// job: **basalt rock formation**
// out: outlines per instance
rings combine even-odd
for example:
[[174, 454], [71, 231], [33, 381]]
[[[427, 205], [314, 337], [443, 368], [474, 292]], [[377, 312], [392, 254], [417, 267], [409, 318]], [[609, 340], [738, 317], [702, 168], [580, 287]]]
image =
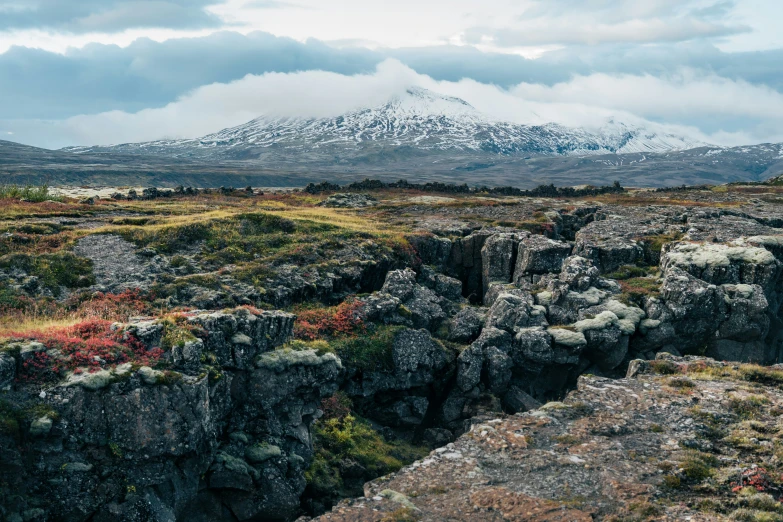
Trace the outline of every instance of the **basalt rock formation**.
[[[719, 195], [695, 191], [690, 204], [618, 204], [602, 201], [483, 200], [463, 202], [418, 196], [401, 213], [386, 193], [359, 198], [332, 197], [306, 210], [328, 212], [328, 219], [356, 218], [410, 224], [400, 244], [367, 229], [348, 233], [328, 224], [242, 211], [211, 223], [176, 224], [166, 236], [154, 227], [148, 236], [126, 228], [92, 233], [97, 217], [85, 217], [78, 237], [68, 237], [69, 251], [26, 257], [15, 252], [0, 257], [0, 297], [59, 304], [123, 291], [123, 300], [145, 291], [156, 307], [122, 321], [92, 320], [61, 330], [12, 333], [0, 339], [0, 514], [7, 520], [179, 521], [294, 520], [301, 515], [318, 516], [346, 496], [358, 496], [366, 480], [365, 498], [341, 504], [329, 515], [334, 520], [480, 519], [485, 520], [644, 520], [648, 518], [706, 520], [744, 510], [764, 512], [767, 500], [731, 497], [731, 479], [714, 482], [723, 468], [750, 481], [756, 468], [765, 468], [765, 492], [778, 499], [773, 421], [781, 370], [762, 366], [783, 362], [783, 220], [772, 203], [709, 204], [695, 198]], [[375, 469], [396, 469], [414, 459], [379, 468], [357, 448], [359, 437], [374, 447], [394, 440], [439, 449], [427, 458], [379, 481]], [[691, 504], [708, 493], [696, 486], [712, 487], [722, 504], [706, 510]], [[24, 225], [44, 236], [64, 225], [38, 221]], [[123, 227], [142, 227], [145, 217], [113, 215]], [[32, 233], [13, 230], [2, 239], [22, 246]], [[713, 471], [690, 474], [691, 456]], [[659, 503], [671, 489], [684, 504]]]

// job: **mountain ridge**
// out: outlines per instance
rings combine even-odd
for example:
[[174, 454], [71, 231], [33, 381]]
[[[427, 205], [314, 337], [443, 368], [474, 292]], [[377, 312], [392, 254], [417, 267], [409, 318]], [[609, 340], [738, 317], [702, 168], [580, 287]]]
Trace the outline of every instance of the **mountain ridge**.
[[504, 156], [529, 155], [573, 156], [685, 150], [706, 144], [688, 138], [610, 119], [595, 130], [569, 127], [555, 123], [520, 124], [488, 117], [462, 99], [443, 95], [417, 87], [408, 89], [403, 93], [378, 106], [354, 110], [329, 118], [278, 117], [261, 116], [249, 122], [194, 139], [163, 140], [98, 147], [68, 147], [69, 152], [117, 152], [135, 154], [160, 154], [178, 157], [214, 160], [260, 160], [278, 148], [293, 153], [303, 151], [341, 159], [357, 158], [377, 148], [391, 149], [410, 146], [421, 152], [455, 151], [492, 154]]

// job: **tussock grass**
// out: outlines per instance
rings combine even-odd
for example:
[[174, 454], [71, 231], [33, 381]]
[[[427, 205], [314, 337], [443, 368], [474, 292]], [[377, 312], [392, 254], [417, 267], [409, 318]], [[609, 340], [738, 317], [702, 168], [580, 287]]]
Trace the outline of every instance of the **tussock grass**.
[[34, 332], [44, 332], [52, 330], [70, 327], [85, 321], [87, 319], [74, 314], [66, 314], [56, 317], [50, 317], [43, 315], [30, 314], [25, 317], [10, 317], [4, 316], [0, 317], [0, 339], [12, 337], [17, 334], [24, 334]]

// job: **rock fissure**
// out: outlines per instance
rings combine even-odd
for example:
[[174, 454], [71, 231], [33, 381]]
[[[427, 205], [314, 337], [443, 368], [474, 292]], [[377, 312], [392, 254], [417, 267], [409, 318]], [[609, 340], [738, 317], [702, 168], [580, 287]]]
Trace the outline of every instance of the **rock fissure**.
[[[209, 304], [202, 310], [184, 309], [164, 316], [93, 322], [59, 335], [43, 332], [4, 340], [0, 357], [2, 439], [0, 477], [22, 493], [4, 497], [3, 516], [41, 509], [51, 520], [292, 520], [302, 514], [354, 512], [360, 502], [440, 516], [452, 501], [481, 516], [564, 516], [569, 520], [601, 518], [618, 509], [621, 477], [633, 467], [617, 448], [594, 441], [635, 438], [635, 452], [670, 444], [656, 435], [659, 424], [686, 449], [707, 453], [724, 439], [695, 436], [720, 429], [686, 409], [712, 402], [708, 391], [693, 403], [686, 392], [697, 387], [682, 366], [738, 371], [687, 354], [745, 363], [774, 364], [783, 361], [783, 238], [768, 216], [677, 206], [638, 209], [608, 204], [544, 209], [538, 201], [523, 219], [511, 220], [514, 204], [484, 210], [494, 221], [486, 226], [438, 223], [407, 237], [404, 256], [366, 234], [336, 239], [328, 247], [360, 256], [343, 266], [329, 264], [323, 252], [285, 251], [290, 257], [267, 272], [233, 263], [247, 253], [222, 251], [219, 238], [210, 237], [178, 250], [181, 260], [158, 244], [158, 252], [113, 234], [81, 238], [75, 252], [92, 260], [92, 290], [159, 289], [166, 305]], [[422, 484], [406, 483], [408, 471], [457, 473], [469, 496], [453, 495], [446, 485], [443, 504]], [[258, 226], [284, 232], [261, 247], [278, 248], [299, 225], [247, 216], [238, 220], [243, 230]], [[724, 391], [744, 423], [766, 406], [739, 391]], [[33, 290], [29, 268], [17, 259], [0, 267], [5, 277]], [[678, 415], [661, 412], [643, 382], [659, 390], [682, 390], [682, 400], [666, 402]], [[381, 199], [334, 197], [325, 207], [361, 203], [362, 212], [383, 212]], [[220, 260], [216, 252], [232, 261], [200, 281], [192, 271]], [[439, 449], [395, 476], [376, 478], [420, 458], [421, 445]], [[133, 258], [120, 269], [104, 251], [112, 245]], [[667, 383], [621, 380], [631, 374], [659, 373]], [[750, 426], [734, 426], [736, 440], [757, 445], [767, 439], [738, 434]], [[366, 480], [369, 499], [336, 505], [341, 498], [359, 495]], [[334, 307], [290, 308], [301, 300], [318, 300]], [[557, 494], [568, 482], [573, 503]], [[596, 506], [572, 498], [607, 498]], [[427, 205], [419, 202], [410, 212], [427, 212]], [[598, 468], [622, 462], [602, 475]], [[671, 473], [684, 484], [693, 478]]]

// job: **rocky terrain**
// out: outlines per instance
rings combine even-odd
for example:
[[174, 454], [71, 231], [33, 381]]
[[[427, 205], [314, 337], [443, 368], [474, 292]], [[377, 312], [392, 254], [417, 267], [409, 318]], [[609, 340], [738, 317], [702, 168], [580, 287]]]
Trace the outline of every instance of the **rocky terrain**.
[[783, 222], [781, 190], [775, 183], [665, 190], [554, 192], [557, 197], [388, 187], [368, 182], [349, 192], [333, 186], [283, 192], [250, 189], [146, 191], [136, 197], [5, 199], [0, 215], [0, 515], [10, 521], [78, 520], [177, 521], [291, 520], [321, 516], [325, 520], [780, 520], [783, 489], [776, 436], [783, 371], [773, 365], [783, 362]]

